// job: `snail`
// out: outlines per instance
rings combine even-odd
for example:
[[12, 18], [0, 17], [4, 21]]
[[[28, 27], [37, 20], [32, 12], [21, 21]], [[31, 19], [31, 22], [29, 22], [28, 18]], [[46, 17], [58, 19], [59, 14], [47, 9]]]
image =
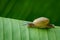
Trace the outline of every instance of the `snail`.
[[42, 28], [54, 28], [54, 25], [52, 24], [50, 24], [50, 20], [48, 18], [44, 17], [40, 17], [36, 19], [32, 22], [28, 23], [28, 26], [31, 27]]

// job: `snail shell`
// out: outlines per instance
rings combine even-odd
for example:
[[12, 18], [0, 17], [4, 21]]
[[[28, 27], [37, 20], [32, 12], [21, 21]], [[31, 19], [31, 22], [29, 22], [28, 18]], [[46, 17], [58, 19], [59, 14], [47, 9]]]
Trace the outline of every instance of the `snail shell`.
[[39, 27], [45, 28], [43, 27], [47, 26], [48, 23], [49, 25], [50, 20], [48, 18], [44, 17], [42, 17], [35, 19], [33, 22], [34, 26]]

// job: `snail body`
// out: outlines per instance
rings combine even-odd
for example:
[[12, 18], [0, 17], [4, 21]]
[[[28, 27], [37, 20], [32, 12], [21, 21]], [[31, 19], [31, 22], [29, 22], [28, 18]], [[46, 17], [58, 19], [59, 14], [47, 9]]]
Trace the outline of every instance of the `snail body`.
[[48, 18], [44, 17], [42, 17], [35, 19], [33, 22], [29, 23], [29, 26], [32, 27], [43, 28], [53, 28], [54, 27], [51, 23], [50, 25], [50, 20]]

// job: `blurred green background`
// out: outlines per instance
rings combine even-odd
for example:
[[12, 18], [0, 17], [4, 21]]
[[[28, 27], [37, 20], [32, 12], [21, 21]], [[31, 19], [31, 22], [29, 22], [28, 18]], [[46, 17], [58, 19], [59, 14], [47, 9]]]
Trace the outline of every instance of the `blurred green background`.
[[33, 21], [34, 19], [42, 16], [47, 17], [51, 20], [51, 23], [56, 25], [60, 25], [60, 9], [59, 11], [60, 7], [60, 2], [55, 0], [0, 0], [0, 15], [1, 17], [5, 17], [17, 19], [29, 21]]

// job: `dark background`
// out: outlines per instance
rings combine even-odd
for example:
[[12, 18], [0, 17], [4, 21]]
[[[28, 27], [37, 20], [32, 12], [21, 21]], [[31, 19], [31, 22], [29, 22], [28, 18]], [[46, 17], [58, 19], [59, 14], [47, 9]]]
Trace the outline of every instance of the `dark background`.
[[60, 25], [60, 2], [55, 0], [0, 0], [0, 16], [4, 17], [17, 19], [21, 20], [32, 21], [36, 18], [43, 16], [49, 18], [50, 19], [52, 24], [59, 25]]

